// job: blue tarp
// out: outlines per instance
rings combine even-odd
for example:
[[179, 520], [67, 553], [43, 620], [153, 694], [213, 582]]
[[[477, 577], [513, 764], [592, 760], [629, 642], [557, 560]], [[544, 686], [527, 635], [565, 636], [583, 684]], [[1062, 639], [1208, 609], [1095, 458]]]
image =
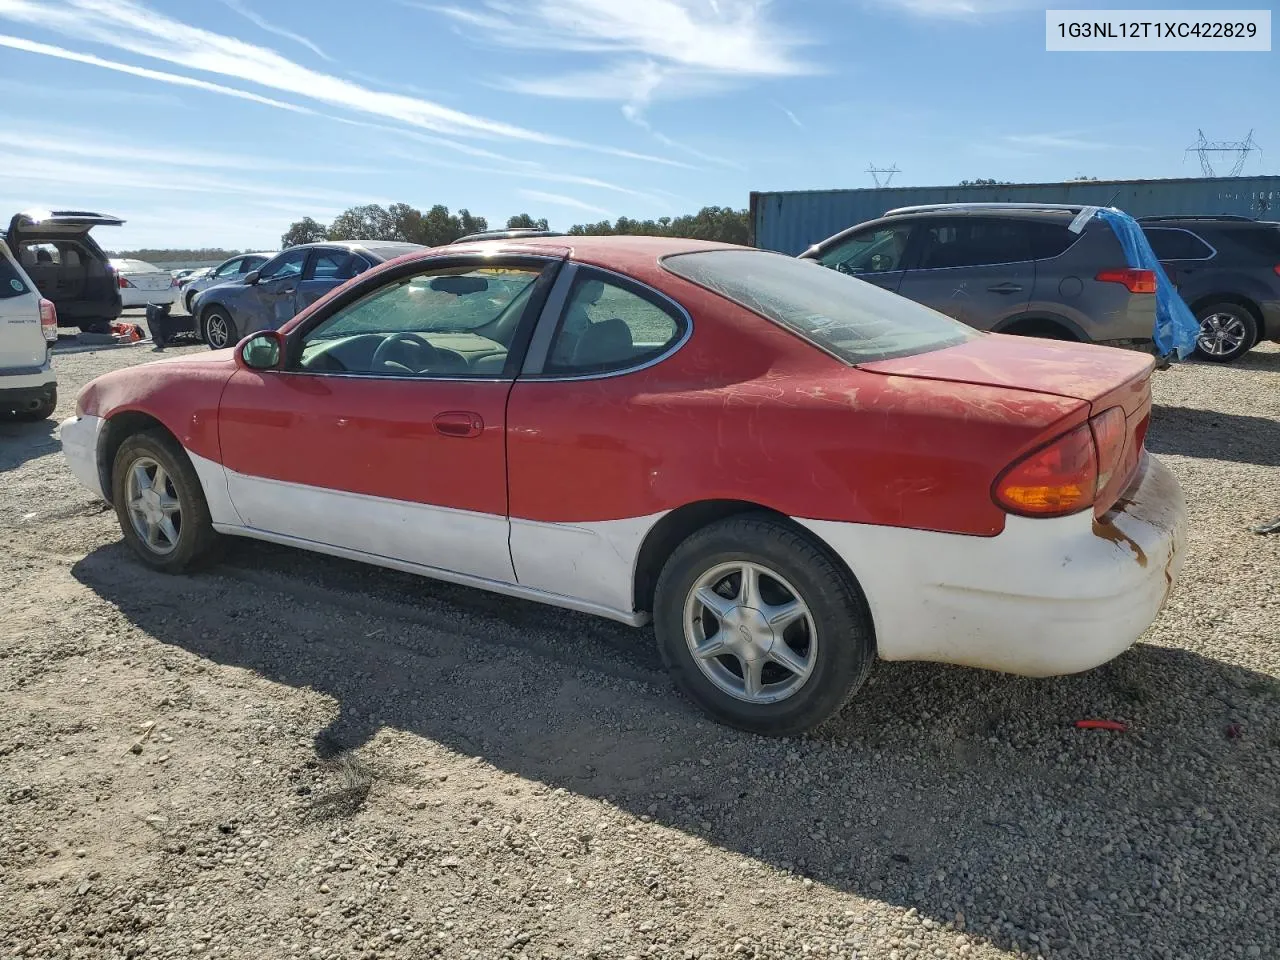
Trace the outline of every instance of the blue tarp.
[[1185, 359], [1195, 348], [1200, 331], [1199, 324], [1165, 273], [1139, 224], [1132, 216], [1113, 208], [1087, 208], [1082, 214], [1092, 209], [1094, 215], [1110, 225], [1122, 246], [1129, 268], [1152, 270], [1157, 277], [1156, 306], [1156, 318], [1153, 335], [1156, 346], [1161, 356], [1177, 355], [1178, 359]]

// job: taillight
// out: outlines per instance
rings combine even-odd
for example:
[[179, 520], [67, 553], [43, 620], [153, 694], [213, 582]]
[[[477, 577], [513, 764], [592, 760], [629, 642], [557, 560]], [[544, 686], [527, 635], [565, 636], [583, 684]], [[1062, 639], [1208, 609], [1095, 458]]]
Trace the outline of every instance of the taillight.
[[1127, 422], [1123, 410], [1118, 407], [1113, 407], [1094, 417], [1089, 421], [1095, 443], [1097, 462], [1097, 492], [1105, 489], [1117, 468], [1121, 466], [1121, 458], [1124, 448], [1127, 430]]
[[171, 279], [171, 285], [170, 283], [171, 288], [175, 288], [179, 287], [179, 280], [175, 277]]
[[1273, 267], [1274, 272], [1278, 275], [1280, 275], [1280, 264], [1278, 264]]
[[123, 274], [117, 274], [118, 287], [121, 289], [129, 288], [134, 286]]
[[[1126, 462], [1124, 458], [1128, 428], [1126, 416], [1120, 407], [1112, 407], [1093, 417], [1087, 422], [1014, 462], [997, 479], [992, 492], [996, 503], [1011, 513], [1035, 517], [1061, 516], [1081, 511], [1092, 505]], [[1135, 446], [1140, 449], [1145, 431], [1145, 421], [1135, 439]]]
[[1156, 274], [1151, 270], [1126, 268], [1105, 270], [1099, 271], [1095, 277], [1096, 281], [1122, 283], [1131, 293], [1140, 294], [1156, 294], [1157, 287]]
[[997, 504], [1012, 513], [1036, 517], [1059, 516], [1077, 512], [1090, 506], [1096, 493], [1098, 474], [1094, 439], [1089, 424], [1085, 423], [1010, 465], [997, 479], [993, 493]]
[[46, 299], [40, 299], [39, 303], [40, 323], [42, 333], [46, 341], [54, 343], [57, 339], [57, 317], [55, 304]]

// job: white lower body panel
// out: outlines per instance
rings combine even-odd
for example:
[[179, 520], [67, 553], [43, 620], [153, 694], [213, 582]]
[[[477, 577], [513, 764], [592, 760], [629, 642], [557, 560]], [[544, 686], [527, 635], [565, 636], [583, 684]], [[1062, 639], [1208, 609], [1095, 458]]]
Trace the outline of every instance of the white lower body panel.
[[[881, 658], [937, 661], [1032, 676], [1050, 676], [1086, 670], [1110, 660], [1133, 644], [1157, 616], [1180, 570], [1184, 551], [1185, 503], [1175, 477], [1150, 456], [1116, 510], [1098, 522], [1090, 513], [1055, 519], [1009, 517], [1003, 533], [991, 538], [870, 525], [797, 519], [842, 558], [858, 580], [868, 600]], [[664, 514], [592, 523], [543, 523], [334, 491], [244, 476], [190, 453], [218, 532], [271, 541], [577, 610], [636, 625], [649, 618], [633, 608], [636, 565], [644, 540]], [[70, 468], [85, 486], [102, 496], [96, 458], [101, 419], [81, 416], [63, 423], [63, 446]]]
[[105, 421], [97, 416], [74, 416], [62, 422], [59, 433], [63, 454], [72, 473], [80, 483], [100, 498], [110, 500], [110, 496], [103, 488], [98, 461], [98, 443]]
[[38, 368], [32, 368], [31, 372], [17, 373], [11, 373], [0, 370], [0, 390], [15, 390], [36, 389], [51, 385], [56, 385], [56, 376], [48, 360]]
[[1031, 676], [1052, 676], [1082, 671], [1109, 661], [1132, 645], [1156, 618], [1180, 570], [1185, 546], [1185, 503], [1176, 479], [1159, 461], [1148, 456], [1139, 481], [1125, 493], [1121, 508], [1096, 523], [1091, 512], [1057, 519], [1033, 519], [1010, 516], [1002, 534], [988, 538], [820, 521], [799, 521], [824, 540], [843, 558], [864, 589], [874, 621], [879, 655], [884, 659], [938, 661]]
[[141, 288], [120, 288], [122, 306], [126, 308], [139, 307], [144, 307], [150, 304], [172, 304], [176, 302], [178, 290], [174, 286], [149, 290]]

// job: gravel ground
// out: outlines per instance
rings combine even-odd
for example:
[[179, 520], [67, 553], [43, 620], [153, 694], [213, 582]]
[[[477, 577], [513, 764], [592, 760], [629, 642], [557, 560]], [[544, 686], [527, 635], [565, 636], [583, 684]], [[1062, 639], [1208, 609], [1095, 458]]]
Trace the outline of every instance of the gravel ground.
[[[769, 742], [706, 723], [666, 682], [648, 631], [267, 545], [236, 543], [224, 564], [196, 578], [149, 575], [123, 548], [114, 518], [76, 484], [62, 462], [54, 424], [0, 424], [0, 687], [6, 708], [0, 748], [0, 957], [595, 957], [1090, 958], [1096, 960], [1280, 957], [1280, 538], [1248, 531], [1280, 512], [1280, 347], [1266, 345], [1232, 368], [1190, 363], [1158, 375], [1150, 444], [1177, 472], [1191, 504], [1190, 550], [1181, 582], [1145, 640], [1112, 664], [1078, 677], [1036, 681], [933, 665], [881, 664], [843, 718], [815, 738]], [[152, 357], [148, 346], [58, 354], [62, 418], [70, 414], [77, 388], [97, 374]], [[1127, 720], [1129, 734], [1075, 730], [1082, 716]]]

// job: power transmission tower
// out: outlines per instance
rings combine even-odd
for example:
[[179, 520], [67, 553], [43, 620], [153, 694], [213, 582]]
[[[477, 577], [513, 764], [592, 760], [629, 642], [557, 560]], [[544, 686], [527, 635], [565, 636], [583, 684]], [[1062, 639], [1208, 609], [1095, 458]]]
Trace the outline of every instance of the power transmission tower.
[[1215, 177], [1220, 175], [1215, 172], [1213, 161], [1216, 157], [1222, 160], [1233, 158], [1230, 170], [1225, 176], [1235, 177], [1240, 175], [1250, 154], [1254, 152], [1260, 152], [1260, 147], [1253, 138], [1253, 130], [1243, 141], [1208, 141], [1202, 130], [1198, 130], [1198, 139], [1183, 153], [1196, 153], [1200, 161], [1204, 177]]
[[[865, 170], [872, 175], [876, 188], [889, 187], [894, 175], [901, 172], [896, 165], [888, 167], [876, 167], [873, 163]], [[881, 182], [882, 174], [886, 178]]]

